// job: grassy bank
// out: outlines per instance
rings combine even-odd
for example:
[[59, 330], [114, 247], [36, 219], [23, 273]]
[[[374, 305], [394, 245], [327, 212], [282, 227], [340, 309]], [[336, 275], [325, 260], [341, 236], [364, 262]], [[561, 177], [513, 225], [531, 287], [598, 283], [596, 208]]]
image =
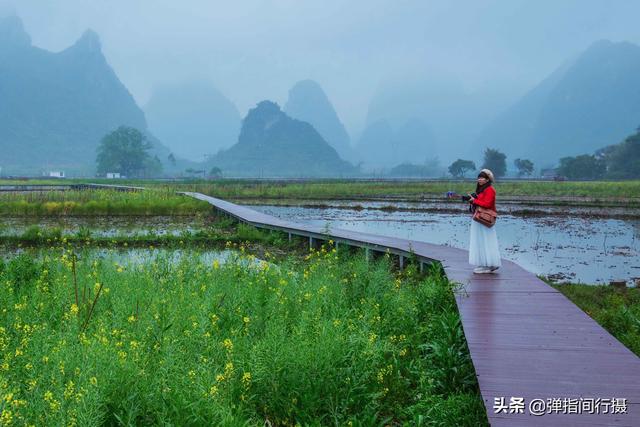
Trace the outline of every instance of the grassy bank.
[[599, 286], [575, 284], [552, 285], [561, 292], [613, 335], [627, 347], [640, 357], [640, 288], [630, 288], [623, 291], [617, 290], [609, 286]]
[[[252, 198], [344, 198], [390, 196], [400, 196], [407, 197], [428, 194], [442, 195], [448, 191], [454, 191], [464, 194], [475, 187], [475, 179], [453, 180], [403, 181], [399, 180], [387, 181], [321, 180], [290, 181], [238, 179], [206, 180], [192, 180], [171, 182], [147, 180], [66, 179], [64, 180], [0, 180], [0, 185], [52, 185], [77, 184], [91, 182], [115, 185], [130, 185], [196, 191], [231, 198], [247, 197]], [[523, 180], [503, 181], [498, 180], [497, 186], [503, 196], [538, 196], [612, 198], [640, 198], [640, 180], [614, 181], [527, 181]]]
[[211, 207], [207, 203], [176, 194], [173, 190], [156, 187], [149, 191], [131, 192], [122, 192], [110, 190], [88, 190], [16, 192], [0, 192], [0, 214], [17, 216], [102, 215], [128, 215], [133, 216], [156, 215], [193, 215], [211, 212]]
[[[223, 181], [162, 185], [175, 189], [200, 192], [218, 197], [235, 199], [246, 198], [299, 199], [350, 199], [384, 197], [391, 197], [415, 199], [425, 195], [434, 195], [443, 196], [448, 191], [454, 191], [460, 194], [466, 194], [475, 188], [475, 181], [458, 181], [358, 182], [340, 181], [295, 183], [279, 182]], [[526, 181], [505, 181], [496, 183], [496, 188], [501, 196], [552, 197], [575, 197], [605, 199], [640, 199], [640, 181], [602, 182], [548, 182]]]
[[[444, 201], [448, 191], [464, 194], [474, 190], [475, 184], [474, 180], [424, 181], [385, 181], [371, 182], [334, 180], [297, 182], [237, 180], [168, 182], [148, 180], [103, 180], [102, 183], [143, 186], [153, 191], [122, 193], [111, 190], [96, 190], [16, 193], [0, 192], [0, 214], [27, 215], [66, 214], [71, 213], [79, 215], [123, 214], [136, 215], [167, 214], [182, 215], [206, 210], [206, 204], [176, 195], [175, 191], [193, 191], [231, 200], [346, 200], [417, 200], [438, 198]], [[526, 201], [530, 203], [588, 206], [619, 206], [640, 207], [640, 181], [564, 182], [517, 181], [500, 181], [495, 185], [500, 197]], [[97, 180], [61, 180], [60, 184], [95, 182]], [[12, 184], [37, 184], [37, 181], [17, 181]]]
[[0, 303], [5, 309], [0, 321], [2, 423], [56, 425], [174, 424], [179, 425], [231, 425], [262, 424], [267, 420], [275, 425], [309, 424], [314, 425], [384, 425], [402, 423], [417, 425], [487, 425], [449, 282], [436, 271], [424, 279], [411, 268], [400, 275], [392, 272], [387, 257], [369, 264], [362, 256], [326, 250], [311, 253], [303, 263], [292, 259], [276, 266], [264, 263], [248, 268], [248, 257], [243, 255], [223, 263], [204, 264], [195, 252], [176, 263], [168, 259], [150, 259], [134, 267], [93, 256], [90, 250], [69, 251], [68, 246], [45, 250], [39, 258], [22, 255], [0, 264]]

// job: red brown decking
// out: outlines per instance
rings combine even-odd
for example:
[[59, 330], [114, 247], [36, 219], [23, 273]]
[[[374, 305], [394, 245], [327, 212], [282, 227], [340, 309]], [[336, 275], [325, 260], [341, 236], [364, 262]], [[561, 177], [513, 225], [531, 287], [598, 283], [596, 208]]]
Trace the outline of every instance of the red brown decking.
[[[382, 251], [388, 250], [402, 257], [414, 253], [421, 262], [440, 261], [449, 279], [462, 285], [456, 297], [464, 332], [489, 420], [492, 426], [640, 426], [640, 359], [562, 294], [513, 262], [503, 260], [503, 266], [493, 275], [474, 275], [468, 261], [468, 251], [421, 242], [338, 229], [326, 230], [321, 227], [282, 220], [249, 208], [197, 193], [182, 193], [208, 202], [220, 210], [254, 226], [273, 229], [317, 239], [332, 239], [337, 242]], [[627, 398], [627, 414], [547, 414], [540, 416], [529, 415], [528, 404], [531, 399], [599, 399]], [[504, 397], [507, 406], [511, 397], [525, 399], [524, 413], [494, 413], [494, 399]]]

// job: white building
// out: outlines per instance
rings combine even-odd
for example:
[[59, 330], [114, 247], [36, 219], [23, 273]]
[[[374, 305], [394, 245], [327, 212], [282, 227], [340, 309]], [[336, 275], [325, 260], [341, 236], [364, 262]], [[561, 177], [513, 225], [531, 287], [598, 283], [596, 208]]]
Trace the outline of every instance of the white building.
[[120, 173], [114, 172], [107, 172], [106, 174], [106, 178], [109, 179], [116, 179], [121, 178], [121, 177]]
[[65, 178], [65, 172], [63, 171], [49, 171], [47, 175], [46, 176], [54, 178]]

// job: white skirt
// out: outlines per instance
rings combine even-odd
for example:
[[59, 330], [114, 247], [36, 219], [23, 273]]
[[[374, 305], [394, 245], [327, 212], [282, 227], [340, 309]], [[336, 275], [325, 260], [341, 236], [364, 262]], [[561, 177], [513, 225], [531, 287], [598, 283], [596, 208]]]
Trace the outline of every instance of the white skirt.
[[495, 224], [491, 229], [483, 225], [472, 219], [470, 229], [469, 263], [476, 266], [501, 267], [501, 262]]

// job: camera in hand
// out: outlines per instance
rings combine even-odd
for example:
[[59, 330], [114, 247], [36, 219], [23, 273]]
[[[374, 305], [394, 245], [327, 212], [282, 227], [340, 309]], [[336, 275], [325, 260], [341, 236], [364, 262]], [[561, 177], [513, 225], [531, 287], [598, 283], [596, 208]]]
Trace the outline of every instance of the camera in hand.
[[472, 198], [470, 197], [477, 198], [477, 194], [474, 192], [475, 193], [471, 193], [471, 197], [468, 195], [465, 195], [461, 196], [462, 200], [468, 202]]

